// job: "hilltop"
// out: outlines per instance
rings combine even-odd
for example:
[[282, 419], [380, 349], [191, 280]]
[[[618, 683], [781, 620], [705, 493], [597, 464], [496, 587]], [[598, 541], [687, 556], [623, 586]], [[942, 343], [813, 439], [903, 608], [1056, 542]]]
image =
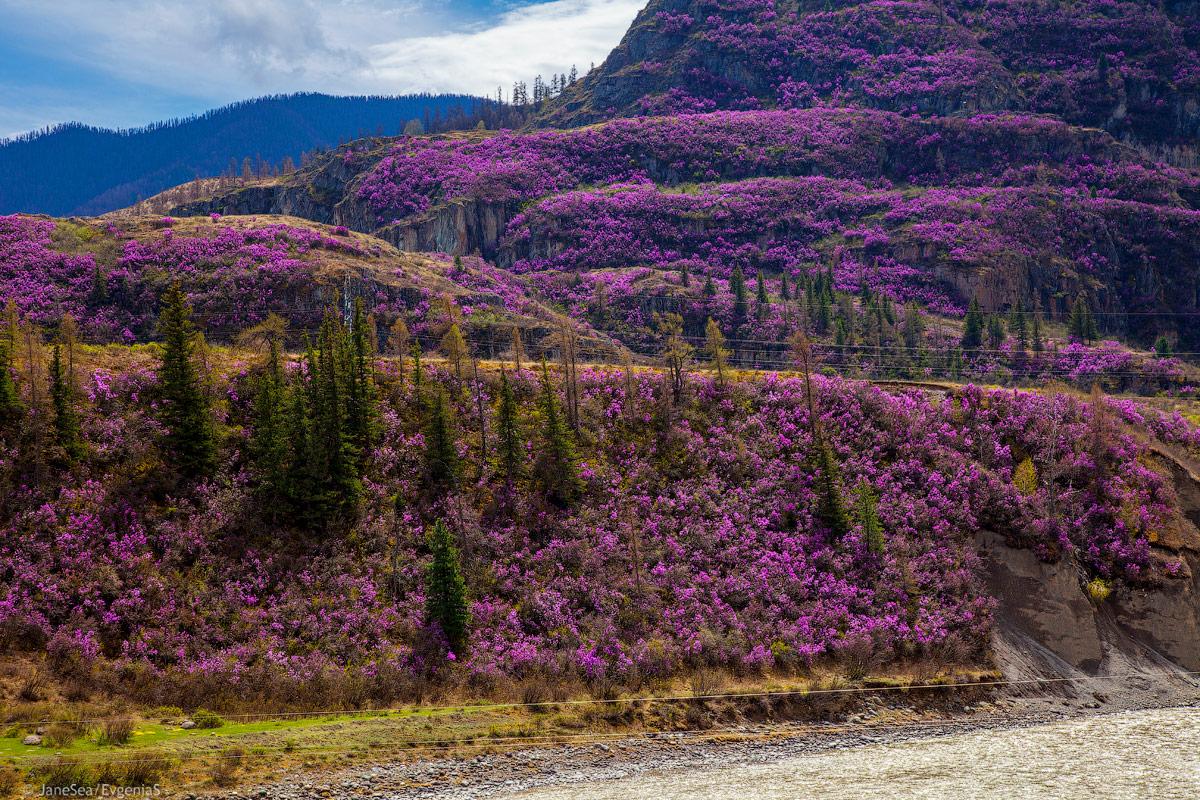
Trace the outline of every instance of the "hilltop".
[[1200, 122], [1200, 17], [1195, 0], [1087, 0], [1072, 3], [1019, 0], [929, 2], [925, 0], [814, 2], [810, 0], [651, 0], [604, 63], [550, 104], [539, 117], [543, 124], [557, 126], [585, 124], [617, 117], [785, 107], [853, 106], [938, 116], [1009, 112], [1049, 114], [1075, 125], [1103, 128], [1118, 138], [1166, 152], [1174, 148], [1194, 165]]

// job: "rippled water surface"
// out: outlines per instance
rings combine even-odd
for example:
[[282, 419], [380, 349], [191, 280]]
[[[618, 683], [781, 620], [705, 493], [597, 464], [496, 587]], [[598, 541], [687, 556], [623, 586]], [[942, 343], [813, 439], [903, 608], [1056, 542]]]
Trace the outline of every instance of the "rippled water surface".
[[791, 800], [808, 797], [818, 800], [862, 800], [870, 798], [970, 799], [1060, 798], [1064, 800], [1096, 800], [1112, 798], [1200, 798], [1200, 708], [1121, 713], [1015, 729], [985, 731], [794, 757], [762, 764], [647, 775], [529, 791], [512, 796], [524, 800], [600, 800], [636, 798], [726, 800]]

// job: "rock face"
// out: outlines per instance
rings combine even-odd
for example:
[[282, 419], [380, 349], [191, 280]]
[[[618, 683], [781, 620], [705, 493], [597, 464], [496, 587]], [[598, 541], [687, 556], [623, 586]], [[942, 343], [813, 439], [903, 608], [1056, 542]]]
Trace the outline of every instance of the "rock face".
[[1084, 571], [1070, 558], [1052, 564], [1039, 561], [1031, 551], [1009, 548], [999, 534], [979, 533], [977, 543], [986, 565], [990, 592], [998, 600], [997, 623], [1001, 631], [1031, 641], [1071, 668], [1090, 674], [1116, 671], [1117, 664], [1173, 664], [1187, 671], [1200, 671], [1200, 530], [1195, 523], [1200, 517], [1200, 483], [1176, 455], [1161, 452], [1159, 468], [1174, 479], [1181, 517], [1159, 538], [1158, 547], [1173, 556], [1181, 556], [1187, 572], [1156, 587], [1122, 587], [1103, 603], [1093, 603], [1084, 589]]
[[706, 110], [804, 106], [826, 103], [941, 115], [1017, 110], [1054, 114], [1076, 124], [1103, 127], [1122, 138], [1151, 143], [1189, 143], [1200, 131], [1200, 75], [1198, 68], [1197, 4], [1195, 0], [1055, 3], [1036, 5], [1019, 0], [892, 3], [802, 0], [652, 0], [605, 62], [553, 102], [540, 117], [541, 124], [556, 126], [589, 124], [610, 117]]

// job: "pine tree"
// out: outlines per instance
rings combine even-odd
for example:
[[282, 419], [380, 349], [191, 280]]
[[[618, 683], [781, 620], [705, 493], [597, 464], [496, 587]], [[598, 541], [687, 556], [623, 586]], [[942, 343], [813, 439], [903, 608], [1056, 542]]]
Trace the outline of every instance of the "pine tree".
[[982, 346], [984, 330], [984, 318], [977, 298], [972, 298], [965, 319], [963, 336], [961, 343], [963, 351], [972, 351], [977, 350]]
[[535, 463], [535, 476], [540, 487], [547, 499], [561, 506], [569, 505], [583, 489], [579, 476], [575, 445], [570, 429], [563, 417], [556, 393], [550, 381], [547, 365], [543, 359], [542, 370], [542, 389], [540, 402], [543, 430], [539, 455]]
[[216, 439], [208, 396], [203, 387], [194, 362], [198, 335], [189, 319], [191, 311], [180, 288], [175, 284], [164, 295], [159, 320], [159, 332], [164, 340], [158, 373], [161, 396], [161, 420], [167, 430], [165, 451], [186, 477], [201, 477], [209, 474], [215, 465]]
[[878, 511], [878, 497], [868, 482], [864, 480], [858, 484], [855, 494], [855, 514], [856, 520], [862, 529], [864, 543], [868, 551], [875, 555], [883, 555], [885, 548], [884, 532]]
[[769, 311], [768, 304], [769, 299], [766, 287], [763, 270], [759, 269], [756, 274], [756, 314], [759, 320], [765, 319]]
[[833, 317], [833, 313], [831, 303], [831, 299], [828, 293], [823, 291], [818, 294], [816, 301], [815, 326], [818, 333], [824, 334], [829, 330]]
[[355, 515], [362, 492], [359, 470], [359, 455], [348, 420], [348, 404], [349, 388], [354, 369], [348, 335], [338, 318], [330, 312], [325, 317], [318, 332], [317, 351], [309, 351], [307, 368], [308, 380], [310, 469], [313, 477], [312, 500], [315, 522], [322, 524], [341, 518], [348, 521]]
[[780, 290], [780, 298], [784, 301], [790, 301], [792, 297], [791, 289], [790, 288], [787, 274], [786, 272], [781, 275]]
[[1030, 334], [1031, 342], [1031, 346], [1034, 353], [1040, 355], [1044, 349], [1044, 342], [1042, 334], [1041, 312], [1035, 308], [1033, 314]]
[[711, 276], [706, 276], [705, 283], [702, 290], [703, 297], [710, 298], [715, 297], [716, 293], [715, 285]]
[[433, 395], [425, 427], [425, 457], [427, 478], [431, 485], [437, 488], [443, 488], [456, 482], [460, 473], [460, 463], [457, 451], [457, 445], [453, 429], [453, 415], [444, 392], [440, 387]]
[[466, 586], [461, 567], [459, 554], [453, 538], [445, 523], [439, 518], [426, 536], [433, 558], [426, 569], [426, 616], [428, 624], [440, 626], [451, 652], [457, 656], [465, 654], [469, 636], [470, 620]]
[[[265, 507], [275, 514], [280, 501], [288, 497], [288, 473], [290, 449], [294, 439], [289, 429], [287, 415], [287, 389], [283, 375], [278, 341], [272, 337], [269, 342], [269, 356], [264, 372], [258, 379], [253, 404], [253, 424], [249, 445], [250, 461], [258, 477], [256, 491], [267, 502]], [[301, 448], [308, 437], [305, 433], [297, 443]], [[305, 412], [302, 406], [299, 411], [302, 425]], [[301, 449], [302, 456], [307, 454]]]
[[815, 484], [818, 505], [817, 518], [826, 525], [836, 541], [841, 539], [850, 531], [850, 522], [841, 493], [839, 472], [835, 455], [819, 430], [814, 440], [813, 465], [816, 473]]
[[1170, 343], [1166, 336], [1160, 335], [1156, 340], [1154, 344], [1155, 357], [1159, 359], [1171, 357], [1172, 351]]
[[1018, 298], [1010, 316], [1009, 328], [1015, 338], [1017, 346], [1017, 353], [1023, 355], [1029, 348], [1029, 329], [1027, 315], [1022, 301]]
[[712, 367], [717, 373], [719, 387], [725, 387], [725, 377], [724, 373], [727, 366], [730, 353], [725, 346], [725, 338], [718, 323], [710, 316], [705, 327], [706, 345]]
[[1081, 343], [1087, 344], [1099, 337], [1094, 317], [1088, 304], [1084, 297], [1080, 294], [1073, 305], [1068, 321], [1068, 333], [1071, 338]]
[[360, 474], [365, 471], [365, 463], [369, 457], [373, 442], [377, 417], [377, 397], [374, 379], [374, 363], [375, 355], [370, 336], [371, 329], [361, 298], [356, 298], [354, 303], [353, 324], [350, 334], [344, 341], [348, 349], [343, 359], [345, 365], [347, 389], [347, 430], [358, 457], [358, 467]]
[[734, 298], [734, 310], [735, 324], [739, 324], [745, 320], [748, 310], [745, 277], [740, 265], [735, 265], [730, 281], [730, 291]]
[[502, 368], [498, 394], [496, 427], [497, 431], [497, 465], [506, 482], [510, 485], [521, 476], [524, 470], [525, 454], [525, 444], [521, 432], [516, 399], [506, 373]]
[[55, 443], [64, 451], [69, 461], [76, 461], [83, 457], [85, 450], [83, 444], [78, 417], [74, 404], [74, 393], [62, 361], [60, 345], [54, 345], [49, 374], [50, 394], [54, 416], [53, 425]]
[[986, 323], [986, 327], [989, 343], [992, 350], [999, 350], [1006, 339], [1006, 334], [1002, 320], [998, 315], [988, 315]]

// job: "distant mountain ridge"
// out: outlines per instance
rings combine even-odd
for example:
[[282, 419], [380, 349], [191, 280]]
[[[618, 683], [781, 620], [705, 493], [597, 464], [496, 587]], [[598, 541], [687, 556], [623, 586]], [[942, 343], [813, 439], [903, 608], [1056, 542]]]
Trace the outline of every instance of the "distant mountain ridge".
[[432, 120], [461, 112], [469, 114], [493, 102], [468, 95], [343, 96], [308, 93], [270, 96], [236, 103], [192, 117], [126, 130], [112, 130], [71, 123], [0, 143], [0, 213], [97, 214], [120, 208], [195, 177], [221, 174], [233, 158], [240, 163], [245, 157], [278, 165], [286, 156], [298, 161], [301, 153], [373, 133], [399, 133], [410, 119]]

